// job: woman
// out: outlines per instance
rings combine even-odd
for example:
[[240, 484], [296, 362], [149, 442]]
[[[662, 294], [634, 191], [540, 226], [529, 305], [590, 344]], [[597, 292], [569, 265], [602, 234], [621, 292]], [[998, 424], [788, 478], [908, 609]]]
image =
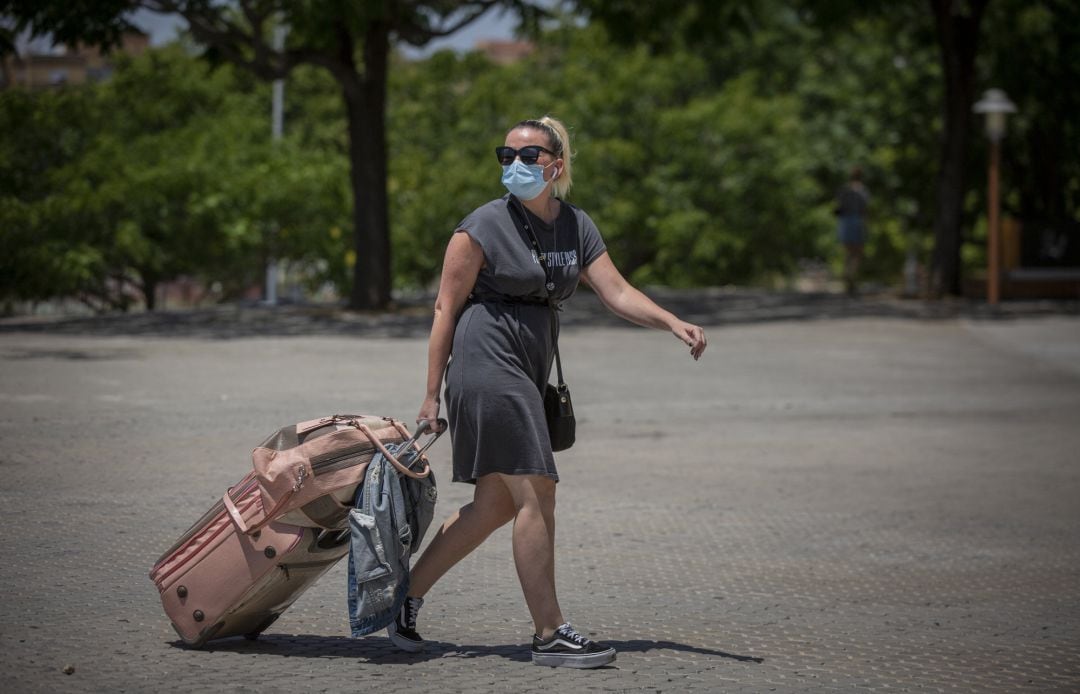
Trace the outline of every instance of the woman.
[[861, 167], [856, 166], [852, 169], [849, 181], [838, 191], [835, 210], [838, 218], [838, 239], [845, 251], [844, 278], [846, 292], [852, 296], [856, 295], [858, 275], [863, 256], [863, 251], [866, 240], [867, 232], [865, 219], [869, 203], [869, 193], [862, 181], [863, 173]]
[[[427, 392], [416, 419], [437, 426], [444, 373], [453, 456], [453, 480], [475, 484], [474, 499], [447, 519], [411, 571], [408, 596], [396, 621], [389, 628], [391, 640], [402, 649], [414, 652], [424, 648], [416, 629], [417, 614], [426, 593], [441, 576], [499, 527], [513, 520], [512, 546], [518, 575], [535, 628], [532, 649], [533, 663], [552, 666], [597, 667], [615, 660], [615, 649], [584, 638], [565, 621], [556, 596], [554, 572], [554, 515], [557, 474], [547, 430], [541, 395], [552, 365], [554, 333], [547, 297], [563, 300], [572, 294], [580, 278], [586, 281], [613, 313], [644, 326], [670, 330], [699, 359], [706, 346], [703, 330], [668, 313], [628, 283], [615, 268], [590, 217], [561, 199], [571, 187], [571, 148], [566, 128], [557, 120], [547, 117], [516, 124], [496, 151], [510, 195], [485, 204], [461, 221], [446, 250], [429, 343]], [[518, 225], [527, 221], [532, 227], [551, 274], [550, 284], [525, 231]]]

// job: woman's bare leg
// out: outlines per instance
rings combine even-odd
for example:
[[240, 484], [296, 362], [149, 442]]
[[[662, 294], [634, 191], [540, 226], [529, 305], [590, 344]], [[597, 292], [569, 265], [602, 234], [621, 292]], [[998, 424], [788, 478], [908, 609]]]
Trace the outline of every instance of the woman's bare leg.
[[494, 473], [478, 478], [474, 500], [447, 519], [411, 570], [409, 596], [422, 598], [446, 572], [483, 542], [493, 532], [513, 518], [513, 552], [520, 583], [534, 623], [535, 633], [546, 638], [564, 621], [555, 591], [554, 550], [555, 481], [539, 476], [506, 475]]
[[513, 549], [515, 564], [526, 602], [534, 622], [535, 634], [548, 638], [564, 621], [556, 595], [554, 562], [555, 510], [555, 481], [543, 476], [499, 475], [512, 497], [514, 508]]
[[423, 597], [438, 580], [453, 566], [477, 547], [494, 531], [514, 518], [516, 510], [513, 499], [508, 488], [496, 473], [479, 477], [474, 492], [474, 500], [457, 511], [445, 521], [411, 570], [408, 595], [412, 597]]

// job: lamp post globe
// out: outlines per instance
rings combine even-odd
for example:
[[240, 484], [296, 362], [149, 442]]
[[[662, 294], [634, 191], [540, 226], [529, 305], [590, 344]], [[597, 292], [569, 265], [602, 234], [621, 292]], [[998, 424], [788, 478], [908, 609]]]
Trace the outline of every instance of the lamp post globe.
[[1004, 137], [1006, 130], [1006, 115], [1017, 111], [1016, 107], [1003, 90], [994, 88], [987, 90], [980, 101], [976, 102], [973, 108], [973, 112], [985, 114], [986, 118], [986, 134], [991, 141], [998, 142]]

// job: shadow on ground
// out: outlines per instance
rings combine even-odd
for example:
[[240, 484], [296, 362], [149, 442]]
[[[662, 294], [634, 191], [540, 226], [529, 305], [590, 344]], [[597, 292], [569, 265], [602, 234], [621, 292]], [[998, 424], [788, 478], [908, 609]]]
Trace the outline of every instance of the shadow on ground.
[[[287, 657], [334, 658], [355, 658], [383, 664], [411, 664], [446, 658], [462, 658], [466, 659], [496, 657], [516, 662], [531, 662], [528, 644], [490, 645], [464, 645], [428, 640], [422, 653], [406, 653], [396, 648], [387, 638], [354, 639], [345, 636], [301, 635], [263, 635], [255, 640], [233, 638], [216, 641], [204, 646], [202, 650], [271, 655]], [[662, 650], [761, 664], [765, 658], [728, 653], [724, 651], [671, 642], [636, 639], [632, 640], [604, 640], [606, 644], [613, 646], [618, 653], [649, 653]], [[179, 640], [171, 643], [176, 648], [187, 648]]]
[[[351, 312], [336, 306], [286, 306], [270, 307], [253, 304], [233, 304], [200, 309], [75, 317], [14, 317], [0, 320], [0, 333], [26, 333], [102, 336], [188, 337], [211, 339], [328, 335], [403, 338], [425, 338], [430, 330], [433, 296], [401, 299], [393, 310], [380, 313]], [[833, 293], [770, 292], [765, 290], [725, 289], [698, 290], [650, 290], [646, 293], [687, 321], [707, 327], [738, 324], [873, 317], [891, 319], [943, 320], [961, 318], [981, 320], [1003, 320], [1044, 315], [1080, 315], [1080, 300], [1045, 300], [1007, 301], [994, 308], [982, 301], [955, 299], [932, 301], [900, 299], [890, 294], [874, 294], [853, 298]], [[580, 290], [562, 313], [563, 326], [570, 330], [587, 326], [621, 327], [630, 325], [607, 311], [589, 290]]]

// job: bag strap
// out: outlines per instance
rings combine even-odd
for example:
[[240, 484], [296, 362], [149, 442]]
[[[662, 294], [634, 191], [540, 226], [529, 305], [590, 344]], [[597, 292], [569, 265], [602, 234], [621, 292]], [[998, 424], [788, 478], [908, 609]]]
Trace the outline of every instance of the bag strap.
[[[545, 274], [545, 289], [548, 295], [547, 303], [551, 311], [554, 348], [559, 390], [565, 389], [566, 385], [564, 380], [558, 343], [560, 328], [558, 313], [561, 309], [560, 303], [554, 300], [551, 294], [555, 288], [550, 267], [547, 262], [547, 256], [541, 247], [529, 221], [523, 205], [517, 197], [511, 194], [509, 198], [509, 206], [511, 214], [516, 224], [526, 232], [532, 247]], [[575, 236], [579, 236], [577, 232], [577, 224], [575, 215]], [[580, 251], [578, 255], [580, 263]]]

